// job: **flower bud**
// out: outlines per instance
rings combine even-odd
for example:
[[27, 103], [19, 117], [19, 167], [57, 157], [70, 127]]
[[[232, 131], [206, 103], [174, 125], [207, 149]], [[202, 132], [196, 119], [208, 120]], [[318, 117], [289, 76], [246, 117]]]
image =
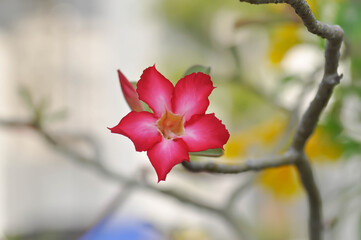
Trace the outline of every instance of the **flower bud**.
[[118, 74], [122, 92], [125, 99], [128, 105], [131, 109], [133, 111], [139, 112], [144, 111], [144, 109], [141, 102], [135, 89], [125, 76], [122, 74], [120, 70], [118, 70]]

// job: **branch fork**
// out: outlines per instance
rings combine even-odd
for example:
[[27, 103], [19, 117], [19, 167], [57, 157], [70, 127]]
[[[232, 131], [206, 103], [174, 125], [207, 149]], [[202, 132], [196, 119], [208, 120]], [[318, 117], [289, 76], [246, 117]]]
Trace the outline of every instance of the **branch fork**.
[[304, 153], [305, 144], [312, 134], [319, 120], [320, 115], [327, 104], [332, 94], [334, 88], [340, 81], [343, 75], [339, 75], [337, 72], [339, 62], [341, 45], [343, 41], [344, 32], [340, 26], [322, 23], [316, 20], [309, 6], [305, 0], [239, 0], [242, 2], [247, 2], [251, 4], [286, 3], [293, 7], [296, 13], [302, 20], [308, 31], [321, 37], [327, 39], [325, 54], [325, 64], [324, 75], [317, 92], [314, 98], [303, 115], [299, 124], [296, 129], [291, 146], [286, 154], [270, 159], [274, 163], [260, 159], [256, 161], [246, 161], [245, 165], [237, 166], [226, 166], [213, 163], [183, 163], [183, 166], [190, 171], [197, 172], [203, 171], [215, 173], [238, 173], [248, 171], [256, 171], [268, 168], [286, 165], [294, 165], [297, 169], [302, 183], [306, 192], [309, 205], [309, 234], [310, 240], [322, 240], [322, 203], [318, 187], [317, 187], [312, 168], [309, 161]]

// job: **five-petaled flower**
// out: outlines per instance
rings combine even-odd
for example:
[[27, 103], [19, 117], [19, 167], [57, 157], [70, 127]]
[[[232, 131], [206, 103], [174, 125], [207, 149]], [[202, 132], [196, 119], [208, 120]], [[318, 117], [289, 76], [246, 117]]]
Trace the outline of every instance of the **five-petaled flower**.
[[146, 151], [151, 163], [155, 169], [158, 176], [158, 182], [164, 180], [172, 168], [183, 161], [189, 161], [189, 152], [196, 152], [216, 148], [222, 148], [229, 138], [229, 133], [220, 120], [216, 118], [214, 114], [205, 114], [209, 104], [208, 97], [214, 88], [210, 76], [203, 73], [192, 73], [179, 80], [175, 86], [152, 66], [144, 70], [143, 74], [137, 84], [137, 92], [140, 100], [144, 101], [153, 111], [153, 113], [142, 111], [132, 111], [123, 118], [117, 126], [110, 128], [111, 132], [121, 134], [131, 139], [134, 144], [137, 151]]

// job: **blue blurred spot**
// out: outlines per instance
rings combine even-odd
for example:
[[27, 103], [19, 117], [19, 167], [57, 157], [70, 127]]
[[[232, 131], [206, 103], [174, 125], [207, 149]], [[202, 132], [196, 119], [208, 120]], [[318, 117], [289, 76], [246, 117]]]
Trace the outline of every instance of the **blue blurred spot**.
[[105, 219], [85, 234], [78, 240], [165, 240], [157, 230], [150, 224], [146, 222], [138, 220], [130, 219], [126, 219], [115, 221], [110, 220], [112, 219]]

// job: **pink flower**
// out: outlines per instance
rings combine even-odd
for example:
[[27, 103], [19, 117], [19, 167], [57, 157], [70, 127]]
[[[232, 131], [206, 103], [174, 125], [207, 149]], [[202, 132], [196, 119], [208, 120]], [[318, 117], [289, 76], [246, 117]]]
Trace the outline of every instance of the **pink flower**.
[[189, 152], [196, 152], [216, 148], [223, 148], [223, 145], [228, 141], [229, 133], [220, 120], [216, 118], [214, 114], [205, 114], [209, 104], [208, 97], [214, 88], [210, 76], [202, 73], [192, 73], [179, 80], [175, 86], [156, 70], [155, 66], [145, 69], [137, 85], [137, 91], [139, 99], [147, 103], [153, 111], [153, 113], [143, 111], [139, 112], [132, 111], [122, 119], [118, 125], [110, 129], [112, 133], [117, 133], [126, 136], [131, 139], [134, 144], [137, 151], [146, 151], [151, 163], [155, 169], [158, 176], [158, 182], [164, 180], [172, 168], [183, 161], [189, 161]]

